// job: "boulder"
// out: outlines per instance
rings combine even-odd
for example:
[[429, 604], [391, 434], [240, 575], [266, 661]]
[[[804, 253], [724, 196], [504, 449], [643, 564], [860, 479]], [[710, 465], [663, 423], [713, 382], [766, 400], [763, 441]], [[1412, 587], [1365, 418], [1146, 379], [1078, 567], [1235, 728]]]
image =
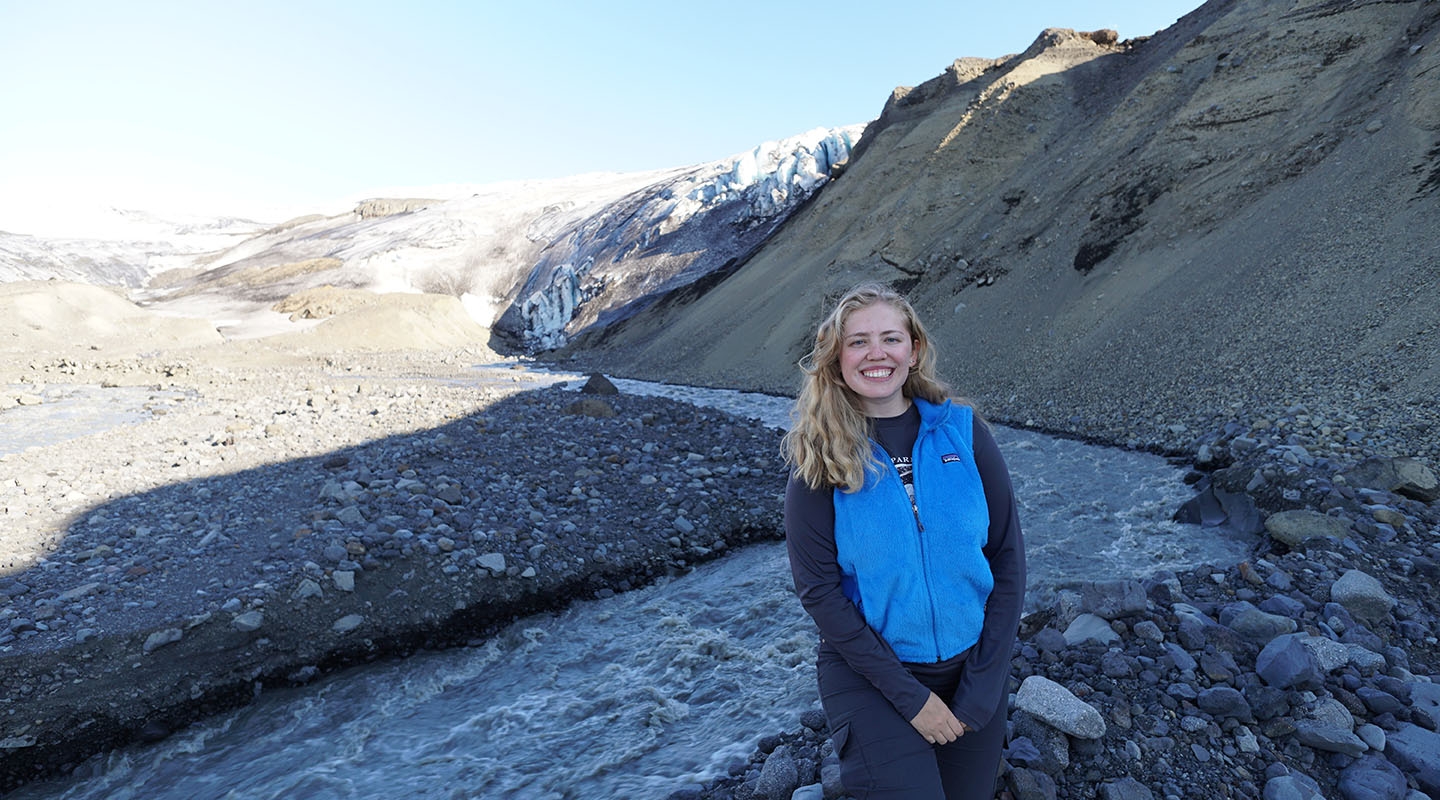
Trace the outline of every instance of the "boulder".
[[581, 387], [580, 392], [583, 394], [588, 394], [608, 396], [619, 395], [619, 390], [604, 374], [596, 372], [590, 374], [586, 383]]
[[1315, 655], [1303, 642], [1304, 634], [1288, 634], [1277, 637], [1264, 647], [1256, 659], [1256, 672], [1271, 686], [1282, 689], [1321, 683], [1323, 675]]
[[1377, 579], [1359, 570], [1350, 569], [1332, 584], [1330, 591], [1332, 601], [1338, 603], [1347, 609], [1353, 617], [1372, 623], [1386, 618], [1396, 603], [1395, 599], [1388, 594]]
[[1368, 754], [1347, 767], [1341, 772], [1338, 783], [1341, 794], [1346, 800], [1403, 800], [1407, 793], [1407, 783], [1404, 774], [1396, 767], [1383, 758]]
[[1032, 675], [1023, 682], [1016, 696], [1016, 706], [1051, 726], [1072, 736], [1085, 739], [1097, 739], [1104, 735], [1106, 726], [1098, 710], [1081, 700], [1062, 685], [1042, 676]]
[[1405, 723], [1387, 737], [1387, 759], [1414, 778], [1421, 789], [1432, 797], [1440, 796], [1440, 733], [1430, 731], [1413, 724]]
[[1272, 515], [1265, 520], [1264, 527], [1271, 538], [1290, 547], [1298, 547], [1306, 541], [1317, 538], [1332, 538], [1343, 540], [1349, 536], [1351, 527], [1348, 521], [1309, 510], [1301, 509], [1281, 512]]
[[1440, 483], [1433, 471], [1415, 459], [1406, 457], [1394, 458], [1375, 457], [1367, 459], [1343, 475], [1348, 483], [1353, 486], [1391, 492], [1427, 503], [1440, 499]]

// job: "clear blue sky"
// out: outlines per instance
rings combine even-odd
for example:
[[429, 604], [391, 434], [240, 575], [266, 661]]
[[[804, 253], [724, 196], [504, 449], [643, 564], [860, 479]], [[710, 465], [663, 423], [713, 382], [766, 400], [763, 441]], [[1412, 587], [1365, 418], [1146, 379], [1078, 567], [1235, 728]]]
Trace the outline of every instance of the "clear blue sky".
[[1022, 51], [1045, 27], [1116, 28], [1124, 38], [1154, 33], [1200, 5], [1199, 0], [1016, 0], [1012, 2], [789, 2], [785, 0], [556, 2], [552, 0], [455, 2], [254, 0], [0, 1], [0, 195], [28, 197], [26, 210], [0, 203], [0, 229], [19, 230], [17, 214], [63, 211], [67, 198], [151, 208], [180, 205], [207, 212], [256, 213], [276, 207], [319, 210], [382, 188], [558, 177], [594, 171], [639, 171], [711, 161], [812, 128], [865, 122], [877, 115], [893, 87], [923, 83], [961, 56], [994, 57]]

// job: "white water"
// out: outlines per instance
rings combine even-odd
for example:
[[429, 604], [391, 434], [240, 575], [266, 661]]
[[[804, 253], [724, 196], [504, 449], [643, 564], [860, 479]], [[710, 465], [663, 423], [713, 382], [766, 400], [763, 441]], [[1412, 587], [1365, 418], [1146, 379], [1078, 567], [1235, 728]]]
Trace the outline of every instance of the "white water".
[[[12, 798], [543, 798], [662, 798], [676, 789], [713, 777], [747, 756], [761, 736], [797, 728], [799, 713], [817, 706], [813, 672], [814, 628], [792, 595], [783, 543], [751, 546], [679, 579], [517, 623], [480, 647], [418, 655], [400, 662], [356, 668], [302, 689], [268, 692], [247, 708], [199, 724], [159, 744], [96, 757], [69, 778], [23, 787]], [[1177, 470], [1158, 457], [1103, 448], [998, 427], [995, 434], [1012, 472], [1026, 535], [1032, 604], [1062, 580], [1141, 576], [1161, 567], [1184, 569], [1203, 563], [1229, 564], [1241, 557], [1245, 543], [1221, 532], [1169, 522], [1173, 509], [1190, 496]], [[668, 395], [781, 424], [789, 414], [787, 398], [615, 380], [621, 391]], [[551, 375], [576, 387], [580, 375]]]

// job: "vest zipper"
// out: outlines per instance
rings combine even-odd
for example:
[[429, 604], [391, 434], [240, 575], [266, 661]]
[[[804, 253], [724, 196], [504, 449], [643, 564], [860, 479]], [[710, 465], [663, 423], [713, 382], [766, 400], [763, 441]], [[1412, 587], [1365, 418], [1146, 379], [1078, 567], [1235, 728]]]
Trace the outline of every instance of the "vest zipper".
[[922, 439], [927, 432], [923, 425], [917, 433], [916, 441], [912, 446], [912, 454], [911, 485], [914, 493], [907, 492], [917, 525], [918, 544], [921, 555], [921, 568], [928, 601], [931, 629], [931, 642], [938, 662], [940, 654], [938, 622], [934, 592], [931, 582], [931, 569], [923, 535], [925, 530], [920, 518], [918, 507], [919, 483], [919, 468], [920, 462], [918, 450]]

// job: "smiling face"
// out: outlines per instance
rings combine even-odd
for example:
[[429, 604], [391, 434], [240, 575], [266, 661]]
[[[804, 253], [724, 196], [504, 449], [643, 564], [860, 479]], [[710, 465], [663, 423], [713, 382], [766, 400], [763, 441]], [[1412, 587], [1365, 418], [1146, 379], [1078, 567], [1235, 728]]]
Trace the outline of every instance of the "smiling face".
[[864, 413], [871, 417], [893, 417], [905, 412], [910, 402], [901, 392], [911, 369], [916, 363], [915, 342], [904, 315], [889, 303], [880, 301], [854, 310], [845, 318], [839, 360], [839, 366], [844, 382], [859, 398]]

